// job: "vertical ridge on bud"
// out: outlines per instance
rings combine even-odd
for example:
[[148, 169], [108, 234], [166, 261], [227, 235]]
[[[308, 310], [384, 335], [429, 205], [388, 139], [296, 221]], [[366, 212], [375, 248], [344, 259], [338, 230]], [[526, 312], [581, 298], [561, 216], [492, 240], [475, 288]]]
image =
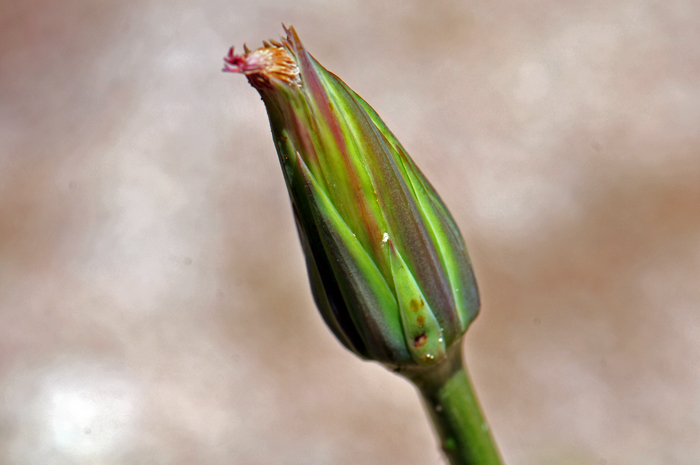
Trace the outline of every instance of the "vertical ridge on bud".
[[300, 155], [298, 161], [312, 204], [312, 211], [316, 224], [320, 225], [320, 238], [326, 252], [336, 260], [330, 265], [336, 275], [352, 276], [354, 278], [339, 281], [341, 291], [350, 306], [359, 307], [365, 310], [360, 319], [351, 311], [351, 319], [374, 358], [389, 363], [398, 359], [403, 360], [407, 359], [406, 347], [402, 342], [402, 327], [399, 313], [396, 309], [397, 303], [393, 293], [377, 268], [375, 263], [359, 242], [353, 233], [335, 209], [327, 195], [321, 190]]
[[[392, 149], [386, 137], [364, 111], [353, 94], [343, 86], [337, 85], [339, 95], [337, 99], [346, 105], [346, 112], [353, 115], [354, 137], [360, 147], [359, 153], [365, 163], [377, 165], [377, 169], [370, 171], [376, 191], [383, 193], [378, 199], [395, 240], [401, 249], [412, 251], [406, 254], [406, 260], [410, 269], [418, 278], [425, 293], [437, 308], [453, 308], [452, 296], [447, 287], [444, 271], [438, 264], [437, 253], [434, 245], [430, 239], [414, 199], [396, 158], [396, 151]], [[456, 327], [452, 312], [445, 312], [437, 315], [446, 331], [445, 336], [450, 343], [461, 335], [463, 331], [455, 331]], [[335, 91], [336, 82], [328, 86]], [[367, 160], [366, 154], [371, 154], [373, 159]]]
[[459, 229], [444, 203], [428, 180], [405, 151], [400, 143], [372, 107], [363, 100], [351, 89], [342, 83], [347, 90], [364, 110], [377, 128], [386, 138], [397, 153], [396, 159], [402, 166], [403, 173], [411, 182], [412, 191], [421, 204], [420, 212], [424, 212], [431, 226], [430, 230], [438, 248], [442, 264], [448, 275], [451, 289], [462, 327], [466, 328], [477, 316], [480, 305], [480, 301], [470, 258]]

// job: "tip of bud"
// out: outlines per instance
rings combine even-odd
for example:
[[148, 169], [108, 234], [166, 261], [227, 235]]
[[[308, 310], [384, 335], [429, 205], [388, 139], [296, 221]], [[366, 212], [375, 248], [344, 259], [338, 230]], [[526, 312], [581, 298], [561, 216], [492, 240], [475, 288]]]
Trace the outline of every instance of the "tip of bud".
[[234, 46], [230, 48], [228, 54], [224, 58], [224, 66], [223, 71], [244, 74], [252, 86], [259, 90], [273, 88], [273, 81], [278, 81], [288, 86], [297, 88], [301, 86], [300, 71], [292, 51], [295, 47], [296, 41], [296, 34], [293, 28], [288, 29], [283, 26], [288, 37], [281, 42], [273, 40], [263, 42], [263, 46], [252, 51], [244, 44], [244, 54], [235, 54]]

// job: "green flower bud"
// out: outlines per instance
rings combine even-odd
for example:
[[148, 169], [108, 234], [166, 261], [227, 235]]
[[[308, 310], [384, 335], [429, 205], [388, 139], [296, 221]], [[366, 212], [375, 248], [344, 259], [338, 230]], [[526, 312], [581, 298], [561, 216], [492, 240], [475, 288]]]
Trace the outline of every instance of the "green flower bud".
[[263, 48], [237, 55], [231, 47], [224, 70], [244, 74], [260, 94], [267, 110], [274, 140], [284, 174], [305, 256], [314, 298], [327, 325], [345, 346], [363, 358], [376, 360], [394, 367], [433, 365], [444, 359], [449, 348], [458, 342], [479, 311], [479, 297], [469, 257], [456, 224], [436, 192], [373, 109], [336, 76], [325, 69], [305, 50], [293, 28], [285, 29], [287, 36], [280, 42], [264, 42]]

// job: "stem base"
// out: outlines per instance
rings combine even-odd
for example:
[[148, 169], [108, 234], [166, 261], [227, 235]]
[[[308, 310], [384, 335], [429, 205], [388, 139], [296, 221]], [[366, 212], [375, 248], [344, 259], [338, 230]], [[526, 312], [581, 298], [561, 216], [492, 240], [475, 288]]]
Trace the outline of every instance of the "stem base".
[[489, 426], [482, 413], [475, 395], [462, 358], [461, 341], [452, 345], [444, 361], [432, 367], [413, 368], [400, 371], [401, 375], [413, 382], [420, 391], [427, 409], [440, 438], [442, 449], [452, 465], [503, 465], [491, 434]]

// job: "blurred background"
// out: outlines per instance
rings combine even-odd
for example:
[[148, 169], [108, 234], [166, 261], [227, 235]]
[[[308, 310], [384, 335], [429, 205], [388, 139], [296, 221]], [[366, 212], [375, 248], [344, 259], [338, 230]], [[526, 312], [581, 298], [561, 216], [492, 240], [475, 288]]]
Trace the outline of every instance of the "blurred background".
[[0, 463], [9, 465], [158, 464], [443, 464], [416, 391], [405, 381], [375, 364], [359, 361], [331, 337], [312, 303], [303, 260], [262, 101], [243, 77], [220, 72], [229, 45], [256, 45], [282, 34], [281, 23], [294, 25], [310, 52], [376, 108], [450, 206], [470, 249], [483, 299], [482, 313], [468, 332], [464, 350], [476, 388], [507, 464], [700, 464], [700, 3], [689, 0], [447, 1], [316, 0], [88, 1], [5, 0], [0, 2]]

